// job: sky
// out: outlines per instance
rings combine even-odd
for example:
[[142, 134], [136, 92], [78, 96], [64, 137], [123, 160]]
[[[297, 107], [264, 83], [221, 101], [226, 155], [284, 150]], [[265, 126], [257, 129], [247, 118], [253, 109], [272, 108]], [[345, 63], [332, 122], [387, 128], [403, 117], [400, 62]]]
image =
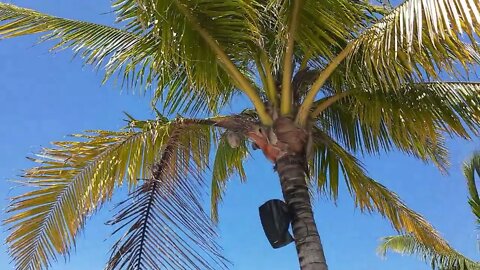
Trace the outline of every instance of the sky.
[[[154, 118], [149, 106], [150, 96], [121, 90], [119, 85], [112, 83], [101, 85], [102, 73], [82, 64], [81, 60], [72, 58], [72, 54], [68, 51], [49, 53], [47, 44], [37, 44], [35, 37], [22, 37], [10, 40], [0, 40], [0, 209], [6, 209], [8, 198], [22, 192], [10, 180], [17, 180], [22, 171], [34, 165], [24, 157], [30, 156], [53, 141], [65, 140], [66, 135], [92, 129], [118, 130], [124, 126], [124, 111], [138, 118]], [[432, 165], [426, 164], [396, 152], [373, 157], [361, 157], [370, 175], [397, 193], [412, 208], [426, 217], [455, 248], [474, 259], [480, 260], [477, 243], [477, 233], [473, 217], [468, 209], [466, 184], [461, 174], [461, 163], [476, 149], [480, 149], [480, 141], [449, 140], [448, 144], [451, 154], [451, 166], [449, 175], [443, 175]], [[299, 269], [294, 244], [275, 250], [271, 248], [263, 233], [258, 215], [258, 207], [269, 199], [282, 198], [277, 176], [268, 162], [256, 150], [246, 163], [248, 182], [243, 184], [236, 178], [232, 178], [220, 210], [219, 241], [223, 248], [225, 256], [233, 263], [232, 269], [239, 270], [266, 269]], [[315, 216], [330, 269], [335, 270], [414, 270], [429, 269], [428, 265], [412, 257], [389, 254], [387, 258], [380, 258], [375, 251], [381, 237], [396, 234], [389, 222], [377, 214], [363, 214], [353, 207], [353, 203], [343, 185], [339, 200], [335, 203], [326, 198], [316, 198], [314, 208]], [[78, 237], [76, 248], [67, 260], [60, 257], [51, 269], [64, 270], [103, 269], [109, 255], [110, 246], [115, 238], [110, 237], [111, 227], [104, 225], [113, 215], [113, 203], [121, 201], [121, 196], [115, 196], [112, 201], [91, 218], [82, 234]], [[14, 4], [39, 10], [53, 15], [111, 25], [113, 21], [109, 1], [44, 0], [40, 1], [6, 1]], [[0, 245], [0, 269], [13, 269], [5, 245]], [[0, 238], [4, 241], [8, 233], [4, 227], [0, 229]], [[227, 108], [226, 112], [236, 112], [235, 108]], [[1, 212], [0, 216], [2, 220], [7, 216]], [[247, 104], [242, 99], [239, 104]]]

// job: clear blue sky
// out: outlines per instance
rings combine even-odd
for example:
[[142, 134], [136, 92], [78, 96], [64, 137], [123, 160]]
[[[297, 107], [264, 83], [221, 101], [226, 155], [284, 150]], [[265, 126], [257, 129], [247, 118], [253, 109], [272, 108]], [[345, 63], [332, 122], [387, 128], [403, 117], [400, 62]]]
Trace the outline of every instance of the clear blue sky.
[[[102, 73], [94, 73], [90, 67], [84, 67], [78, 59], [72, 61], [72, 54], [67, 51], [50, 55], [47, 45], [35, 45], [36, 38], [24, 37], [0, 42], [0, 208], [4, 209], [8, 203], [7, 197], [17, 194], [22, 190], [11, 188], [15, 185], [7, 180], [17, 179], [22, 170], [33, 165], [24, 158], [53, 141], [65, 139], [65, 135], [90, 129], [120, 129], [124, 124], [122, 110], [138, 117], [153, 117], [149, 107], [149, 97], [120, 91], [113, 83], [101, 86]], [[467, 192], [460, 170], [461, 162], [476, 148], [480, 148], [479, 141], [471, 142], [454, 140], [449, 142], [452, 165], [449, 176], [442, 176], [434, 167], [395, 152], [377, 157], [362, 159], [371, 175], [396, 192], [414, 209], [424, 215], [454, 247], [475, 259], [479, 258], [477, 250], [475, 225], [466, 202]], [[277, 250], [272, 250], [262, 232], [257, 209], [266, 200], [281, 197], [277, 176], [273, 172], [270, 165], [256, 152], [247, 164], [248, 184], [240, 184], [237, 178], [232, 180], [220, 211], [220, 241], [225, 250], [225, 254], [234, 264], [233, 269], [241, 270], [264, 269], [297, 269], [296, 251], [293, 245]], [[364, 215], [354, 209], [352, 201], [343, 187], [337, 206], [325, 198], [316, 199], [315, 214], [331, 270], [395, 270], [430, 269], [427, 265], [414, 258], [391, 254], [386, 260], [379, 258], [374, 251], [381, 236], [395, 234], [389, 223], [378, 215]], [[53, 270], [102, 269], [109, 255], [111, 228], [102, 224], [113, 215], [111, 203], [93, 217], [78, 239], [77, 247], [66, 264], [62, 258], [54, 265]], [[112, 24], [113, 18], [108, 1], [45, 0], [41, 1], [9, 1], [15, 4], [40, 10], [54, 15], [106, 24]], [[3, 244], [0, 249], [0, 269], [14, 269], [6, 253], [6, 248]], [[7, 235], [6, 228], [2, 228], [0, 234], [2, 242]]]

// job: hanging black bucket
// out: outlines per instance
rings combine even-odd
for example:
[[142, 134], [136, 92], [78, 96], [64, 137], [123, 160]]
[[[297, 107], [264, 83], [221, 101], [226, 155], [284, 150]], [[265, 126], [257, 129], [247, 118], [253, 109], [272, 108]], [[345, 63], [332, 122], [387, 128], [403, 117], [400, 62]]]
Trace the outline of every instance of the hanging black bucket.
[[273, 248], [279, 248], [289, 244], [294, 241], [288, 230], [289, 226], [291, 222], [291, 216], [289, 213], [287, 205], [282, 201], [277, 199], [273, 199], [266, 202], [261, 206], [259, 208], [259, 212], [262, 225], [264, 231], [266, 236]]

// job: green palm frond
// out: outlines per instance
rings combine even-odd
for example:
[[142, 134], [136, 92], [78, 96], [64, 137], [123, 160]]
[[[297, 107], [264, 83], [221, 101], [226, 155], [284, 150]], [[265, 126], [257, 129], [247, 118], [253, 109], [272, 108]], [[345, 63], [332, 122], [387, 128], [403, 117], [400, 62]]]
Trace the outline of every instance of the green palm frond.
[[468, 190], [470, 195], [469, 202], [472, 212], [475, 216], [477, 220], [477, 224], [480, 224], [480, 199], [478, 193], [477, 187], [475, 182], [476, 180], [475, 173], [480, 178], [480, 152], [475, 152], [469, 160], [464, 163], [463, 170], [464, 175], [467, 181]]
[[[41, 40], [60, 40], [53, 49], [72, 49], [75, 54], [84, 58], [87, 64], [91, 64], [98, 68], [104, 65], [105, 71], [105, 81], [117, 73], [125, 86], [131, 88], [144, 87], [144, 89], [155, 88], [152, 104], [161, 100], [167, 112], [188, 112], [197, 113], [203, 111], [216, 112], [237, 92], [229, 76], [217, 62], [216, 55], [204, 47], [199, 48], [194, 34], [183, 33], [178, 27], [174, 29], [166, 26], [168, 33], [138, 32], [123, 30], [97, 24], [60, 18], [9, 4], [0, 3], [0, 37], [5, 38], [41, 33], [46, 33]], [[247, 73], [248, 67], [238, 67]], [[183, 40], [181, 45], [176, 39]]]
[[62, 49], [69, 48], [85, 59], [86, 63], [96, 65], [97, 67], [106, 61], [111, 62], [115, 62], [120, 55], [131, 49], [140, 42], [141, 37], [123, 30], [97, 24], [80, 21], [65, 19], [45, 14], [32, 10], [15, 6], [10, 4], [0, 3], [0, 38], [6, 38], [41, 33], [45, 33], [41, 40], [57, 40], [59, 41], [52, 49]]
[[[378, 248], [378, 252], [384, 257], [389, 250], [402, 254], [416, 255], [425, 261], [430, 261], [432, 269], [447, 270], [473, 270], [480, 269], [480, 262], [476, 262], [470, 259], [453, 249], [447, 250], [440, 250], [433, 246], [427, 245], [419, 240], [413, 235], [408, 234], [406, 235], [391, 236], [383, 238], [381, 243]], [[473, 213], [477, 219], [477, 223], [480, 223], [480, 201], [477, 188], [475, 182], [475, 174], [480, 175], [480, 154], [476, 151], [473, 156], [463, 164], [463, 171], [467, 181], [468, 190], [470, 195], [469, 202]]]
[[23, 185], [32, 186], [33, 190], [13, 198], [8, 211], [15, 213], [4, 222], [10, 227], [11, 232], [7, 239], [11, 254], [17, 269], [42, 269], [48, 267], [51, 261], [56, 259], [57, 254], [67, 254], [73, 244], [78, 231], [82, 229], [86, 217], [112, 196], [115, 185], [122, 185], [125, 178], [131, 190], [138, 184], [138, 179], [148, 176], [149, 169], [154, 163], [174, 127], [185, 126], [179, 141], [188, 148], [182, 153], [185, 159], [191, 159], [200, 168], [205, 168], [210, 150], [211, 121], [180, 119], [172, 121], [161, 120], [155, 121], [130, 121], [130, 129], [122, 132], [94, 131], [85, 134], [73, 135], [80, 140], [54, 143], [55, 148], [46, 148], [34, 161], [41, 165], [25, 172]]
[[[318, 0], [314, 1], [304, 1], [298, 13], [298, 26], [296, 29], [295, 42], [297, 47], [295, 51], [296, 56], [296, 60], [306, 57], [310, 65], [319, 67], [326, 63], [325, 59], [331, 59], [344, 47], [347, 42], [355, 37], [355, 32], [360, 31], [377, 20], [373, 14], [382, 14], [383, 10], [381, 6], [377, 6], [365, 1], [333, 0], [325, 1]], [[284, 43], [287, 35], [288, 23], [291, 22], [294, 8], [294, 2], [290, 1], [270, 1], [266, 8], [277, 9], [277, 15], [270, 18], [275, 21], [275, 28], [265, 32], [275, 32], [276, 36], [269, 35], [271, 41], [277, 41], [279, 44]], [[271, 51], [272, 55], [279, 52]]]
[[[479, 51], [474, 37], [480, 32], [480, 3], [476, 1], [454, 0], [407, 0], [365, 31], [356, 39], [352, 41], [354, 46], [350, 55], [348, 72], [350, 80], [358, 83], [358, 77], [364, 82], [387, 89], [392, 85], [399, 86], [404, 83], [419, 80], [423, 81], [433, 78], [438, 78], [440, 70], [445, 71], [452, 75], [459, 75], [457, 62], [468, 70], [468, 65], [479, 61], [474, 54]], [[465, 41], [470, 38], [470, 42]]]
[[293, 103], [291, 99], [292, 95], [291, 87], [292, 81], [292, 72], [301, 61], [309, 65], [325, 66], [348, 41], [353, 38], [355, 29], [363, 28], [374, 18], [365, 10], [371, 5], [358, 1], [353, 2], [348, 0], [335, 0], [333, 1], [271, 1], [280, 5], [280, 10], [285, 10], [279, 20], [284, 29], [277, 32], [276, 38], [285, 39], [285, 53], [282, 65], [282, 73], [283, 73], [281, 93], [282, 103], [281, 111], [283, 115], [290, 114], [291, 108], [287, 108]]
[[200, 200], [200, 192], [205, 186], [202, 178], [203, 168], [189, 159], [190, 150], [188, 145], [183, 145], [181, 138], [185, 128], [179, 127], [170, 134], [158, 159], [151, 169], [151, 176], [137, 190], [130, 194], [129, 199], [121, 203], [122, 207], [117, 215], [108, 224], [121, 227], [113, 233], [118, 234], [124, 228], [125, 233], [114, 245], [110, 259], [106, 268], [111, 270], [118, 269], [226, 269], [225, 259], [220, 255], [220, 248], [215, 242], [216, 233], [211, 222], [201, 206]]
[[146, 13], [144, 8], [140, 1], [132, 0], [114, 0], [111, 5], [116, 14], [116, 22], [118, 22], [126, 24], [128, 29], [134, 32], [139, 33], [145, 32], [148, 27], [146, 27], [155, 21], [151, 19], [151, 15]]
[[344, 179], [357, 207], [366, 212], [377, 212], [389, 220], [394, 228], [400, 232], [410, 233], [419, 239], [420, 242], [428, 246], [433, 246], [436, 250], [445, 251], [451, 249], [448, 245], [437, 232], [423, 217], [407, 207], [396, 194], [392, 192], [366, 175], [359, 161], [326, 134], [317, 131], [314, 135], [314, 153], [312, 174], [318, 181], [317, 185], [320, 190], [330, 193], [333, 198], [337, 198], [340, 172]]
[[375, 14], [379, 15], [383, 13], [382, 7], [374, 5], [366, 1], [334, 0], [325, 1], [319, 0], [315, 1], [306, 1], [302, 11], [296, 41], [300, 50], [296, 53], [304, 57], [310, 55], [310, 60], [309, 64], [318, 67], [326, 65], [325, 59], [331, 59], [344, 47], [347, 42], [355, 37], [355, 33], [363, 29], [377, 20]]
[[378, 253], [384, 257], [389, 249], [390, 250], [402, 254], [416, 255], [426, 262], [430, 261], [432, 269], [447, 270], [476, 270], [480, 269], [480, 263], [471, 260], [453, 249], [444, 251], [440, 251], [422, 243], [417, 239], [411, 235], [401, 235], [397, 236], [391, 236], [383, 238], [381, 243], [378, 248]]
[[[209, 93], [208, 98], [214, 101], [225, 96], [230, 97], [233, 92], [234, 86], [244, 92], [252, 102], [257, 110], [262, 121], [266, 124], [271, 124], [270, 116], [266, 114], [264, 106], [252, 77], [249, 66], [252, 62], [258, 51], [250, 49], [259, 43], [260, 35], [257, 17], [259, 13], [249, 1], [210, 1], [200, 0], [192, 1], [172, 0], [159, 2], [145, 1], [126, 1], [116, 1], [115, 6], [120, 19], [130, 18], [130, 13], [134, 10], [136, 14], [135, 19], [130, 21], [131, 24], [143, 29], [145, 33], [156, 38], [159, 53], [157, 57], [161, 59], [157, 61], [165, 70], [172, 70], [171, 65], [177, 68], [172, 72], [159, 80], [168, 81], [178, 73], [184, 74], [179, 82], [199, 92], [203, 91]], [[163, 69], [158, 67], [154, 69], [158, 72]]]
[[[207, 74], [213, 77], [219, 72], [210, 70], [217, 67], [213, 58], [218, 57], [231, 76], [238, 82], [229, 65], [230, 59], [243, 73], [248, 70], [247, 66], [253, 63], [260, 53], [270, 71], [267, 75], [272, 76], [284, 72], [282, 69], [288, 25], [293, 7], [292, 1], [236, 1], [227, 3], [223, 1], [167, 1], [161, 5], [154, 5], [149, 1], [118, 0], [114, 4], [119, 20], [129, 22], [131, 27], [154, 33], [158, 31], [157, 35], [162, 37], [161, 47], [167, 56], [171, 55], [187, 69], [188, 74], [199, 76]], [[381, 9], [363, 1], [332, 0], [330, 1], [306, 1], [304, 6], [298, 13], [298, 29], [295, 40], [294, 56], [294, 64], [306, 57], [322, 67], [327, 59], [331, 59], [346, 42], [354, 37], [351, 30], [363, 28], [376, 18], [370, 14]], [[209, 39], [215, 40], [228, 57], [219, 52], [210, 44]], [[192, 62], [199, 63], [195, 70], [189, 71]], [[205, 91], [213, 91], [213, 85], [209, 85]], [[241, 90], [246, 90], [244, 86], [236, 84]], [[169, 63], [176, 62], [172, 60], [165, 60]], [[195, 85], [207, 85], [202, 82]], [[179, 49], [171, 44], [178, 44]], [[192, 45], [192, 40], [198, 41]], [[188, 58], [183, 55], [189, 53]], [[177, 36], [176, 33], [185, 33]], [[201, 79], [193, 81], [206, 81]]]
[[221, 202], [227, 186], [227, 182], [233, 175], [238, 175], [241, 181], [246, 181], [246, 176], [243, 164], [248, 154], [247, 142], [244, 138], [240, 138], [239, 145], [235, 148], [231, 147], [227, 140], [228, 133], [223, 133], [218, 144], [216, 152], [212, 170], [211, 193], [211, 217], [214, 222], [218, 222], [218, 208], [219, 202]]
[[354, 89], [346, 96], [324, 110], [317, 119], [320, 126], [352, 152], [371, 153], [377, 153], [381, 151], [388, 151], [395, 148], [426, 161], [430, 160], [443, 170], [448, 164], [446, 157], [447, 153], [444, 147], [444, 135], [457, 135], [468, 139], [471, 131], [477, 135], [480, 125], [480, 84], [473, 83], [440, 82], [438, 83], [423, 83], [404, 85], [400, 90], [385, 92], [372, 90]]
[[191, 1], [171, 0], [158, 3], [146, 0], [116, 0], [113, 5], [116, 11], [118, 20], [123, 21], [129, 21], [142, 27], [144, 32], [152, 32], [162, 38], [162, 47], [166, 52], [183, 57], [175, 51], [176, 43], [183, 47], [194, 45], [186, 42], [202, 41], [198, 46], [204, 46], [206, 52], [212, 49], [202, 39], [200, 30], [195, 28], [194, 23], [200, 23], [202, 28], [225, 49], [226, 53], [239, 60], [247, 56], [252, 57], [249, 47], [257, 43], [260, 36], [257, 24], [259, 13], [255, 6], [255, 2], [237, 0], [228, 2], [199, 0]]

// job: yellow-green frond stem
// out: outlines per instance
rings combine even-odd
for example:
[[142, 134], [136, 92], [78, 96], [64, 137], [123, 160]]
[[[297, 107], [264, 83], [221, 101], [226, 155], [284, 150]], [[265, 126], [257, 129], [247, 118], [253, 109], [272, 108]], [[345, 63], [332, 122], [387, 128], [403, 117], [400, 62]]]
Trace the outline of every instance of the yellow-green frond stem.
[[[262, 84], [262, 88], [266, 89], [267, 87], [267, 83], [265, 71], [263, 66], [261, 62], [259, 57], [257, 56], [255, 59], [255, 64], [257, 71], [258, 74], [260, 78], [260, 80]], [[268, 91], [266, 91], [268, 99], [269, 98], [270, 98]]]
[[312, 56], [312, 52], [310, 50], [304, 55], [299, 67], [299, 70], [303, 70], [308, 67], [307, 66], [307, 65], [309, 61]]
[[351, 94], [350, 92], [343, 92], [325, 98], [321, 101], [313, 111], [310, 116], [312, 119], [318, 116], [319, 115], [330, 106], [336, 102], [342, 99]]
[[312, 85], [303, 102], [296, 117], [296, 123], [304, 127], [306, 123], [310, 114], [310, 111], [313, 104], [318, 93], [330, 76], [351, 51], [353, 47], [353, 43], [349, 43], [336, 57], [332, 59], [325, 69], [319, 74], [319, 76]]
[[276, 107], [276, 98], [275, 89], [272, 88], [271, 79], [273, 79], [272, 75], [270, 73], [271, 71], [269, 66], [264, 65], [269, 63], [268, 62], [262, 61], [262, 56], [260, 53], [255, 59], [255, 63], [258, 74], [262, 83], [262, 86], [268, 100], [273, 106], [274, 107]]
[[247, 96], [253, 104], [258, 113], [258, 115], [263, 124], [269, 126], [273, 124], [273, 120], [267, 112], [266, 108], [256, 90], [250, 81], [243, 75], [216, 41], [200, 24], [197, 20], [190, 12], [186, 6], [178, 0], [174, 0], [177, 7], [189, 21], [203, 39], [217, 56], [227, 73], [232, 77], [236, 84]]
[[284, 55], [283, 64], [282, 91], [281, 89], [281, 115], [287, 115], [291, 114], [292, 110], [293, 99], [292, 86], [292, 80], [294, 65], [293, 59], [295, 43], [295, 38], [300, 18], [300, 13], [303, 7], [303, 0], [294, 0], [293, 3], [292, 13], [289, 22], [288, 26], [286, 50]]
[[278, 107], [278, 95], [274, 78], [271, 64], [265, 52], [261, 51], [260, 59], [264, 69], [267, 83], [267, 91], [270, 102], [271, 102], [276, 110]]

